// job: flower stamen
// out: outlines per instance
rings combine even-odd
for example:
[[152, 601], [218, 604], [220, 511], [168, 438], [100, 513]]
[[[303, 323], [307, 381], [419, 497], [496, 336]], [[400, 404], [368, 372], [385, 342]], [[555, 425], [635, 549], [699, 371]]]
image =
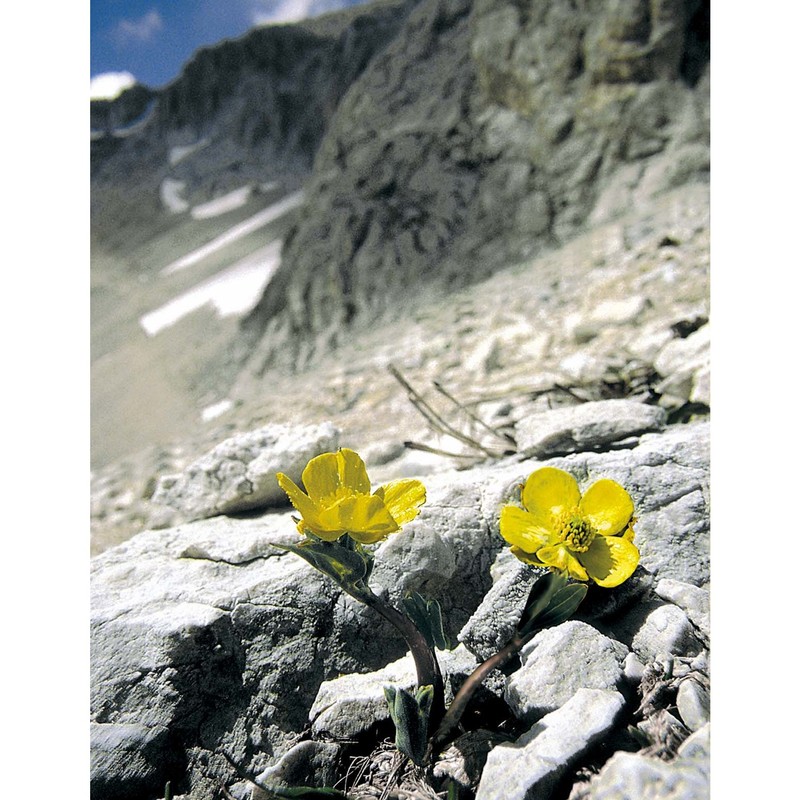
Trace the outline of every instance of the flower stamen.
[[573, 552], [586, 552], [596, 535], [596, 531], [590, 523], [581, 516], [577, 509], [563, 512], [554, 519], [554, 526], [557, 537], [562, 542]]

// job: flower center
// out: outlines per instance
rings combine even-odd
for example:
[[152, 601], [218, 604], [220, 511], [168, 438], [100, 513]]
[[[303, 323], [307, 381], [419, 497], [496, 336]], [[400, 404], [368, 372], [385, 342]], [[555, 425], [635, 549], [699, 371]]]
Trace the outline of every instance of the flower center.
[[582, 518], [577, 508], [568, 511], [564, 511], [555, 518], [555, 529], [558, 537], [572, 552], [586, 552], [597, 533], [590, 523]]

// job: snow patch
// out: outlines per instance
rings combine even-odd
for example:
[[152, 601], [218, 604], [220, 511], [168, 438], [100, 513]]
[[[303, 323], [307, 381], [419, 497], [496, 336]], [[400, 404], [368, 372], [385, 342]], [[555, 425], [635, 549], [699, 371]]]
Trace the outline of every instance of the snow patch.
[[137, 82], [134, 76], [128, 72], [109, 72], [92, 77], [90, 83], [90, 100], [114, 100], [126, 90], [134, 86]]
[[302, 204], [304, 197], [302, 189], [271, 205], [244, 221], [234, 226], [227, 231], [211, 241], [168, 265], [160, 271], [162, 275], [168, 275], [194, 265], [233, 242], [257, 230]]
[[206, 422], [210, 421], [220, 416], [232, 408], [233, 404], [230, 399], [226, 398], [203, 409], [201, 413], [202, 420]]
[[142, 316], [139, 321], [146, 334], [151, 337], [193, 312], [208, 304], [212, 305], [220, 318], [247, 313], [257, 303], [270, 279], [279, 265], [282, 240], [276, 240], [258, 250], [151, 312]]
[[184, 190], [186, 185], [184, 181], [179, 181], [171, 178], [167, 178], [162, 181], [160, 188], [160, 197], [163, 204], [170, 213], [183, 213], [189, 209], [189, 204], [181, 195]]
[[246, 204], [250, 198], [252, 191], [251, 186], [246, 186], [232, 191], [227, 194], [213, 200], [193, 207], [190, 213], [192, 218], [200, 220], [218, 216], [241, 207]]

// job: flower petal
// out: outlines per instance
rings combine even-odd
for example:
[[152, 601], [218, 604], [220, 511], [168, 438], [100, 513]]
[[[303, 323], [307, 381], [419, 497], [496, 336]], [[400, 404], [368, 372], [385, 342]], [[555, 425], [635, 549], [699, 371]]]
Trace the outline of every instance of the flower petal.
[[621, 485], [611, 479], [601, 479], [594, 483], [585, 493], [580, 502], [580, 509], [583, 516], [587, 519], [597, 532], [606, 536], [617, 534], [625, 528], [633, 515], [634, 507], [629, 494]]
[[592, 580], [602, 587], [611, 588], [618, 586], [630, 577], [639, 562], [639, 552], [635, 545], [626, 538], [613, 536], [597, 536], [592, 542], [588, 550], [584, 553], [579, 554], [579, 558]]
[[338, 512], [338, 521], [341, 526], [352, 538], [364, 543], [371, 543], [383, 539], [390, 533], [397, 531], [399, 527], [380, 498], [374, 495], [359, 495], [343, 499], [335, 508]]
[[339, 473], [342, 486], [349, 490], [349, 493], [364, 494], [370, 494], [371, 485], [364, 462], [355, 451], [342, 447], [337, 453], [339, 464]]
[[621, 533], [621, 537], [631, 542], [634, 542], [635, 536], [634, 525], [636, 521], [636, 517], [632, 517], [625, 530]]
[[580, 500], [580, 490], [575, 480], [568, 472], [552, 467], [543, 467], [532, 473], [527, 479], [522, 491], [522, 503], [525, 509], [535, 514], [544, 513], [554, 515], [577, 506]]
[[313, 530], [320, 526], [319, 513], [320, 510], [314, 502], [305, 492], [301, 491], [297, 484], [288, 476], [279, 471], [278, 476], [278, 483], [283, 490], [289, 497], [289, 501], [300, 513], [307, 526]]
[[531, 555], [541, 548], [549, 543], [552, 537], [552, 532], [540, 524], [535, 516], [521, 508], [511, 505], [506, 505], [501, 511], [499, 523], [500, 534], [508, 543]]
[[402, 526], [416, 517], [422, 504], [426, 502], [426, 491], [424, 486], [420, 481], [413, 479], [403, 479], [390, 482], [376, 490], [375, 495], [382, 499], [386, 507], [398, 526]]
[[325, 453], [310, 459], [302, 474], [302, 481], [309, 496], [315, 502], [321, 505], [330, 505], [341, 497], [340, 488], [341, 484], [340, 480], [339, 459], [337, 453]]
[[581, 581], [587, 581], [589, 577], [583, 566], [571, 552], [567, 548], [562, 545], [545, 546], [537, 551], [536, 555], [547, 566], [554, 567], [562, 572], [566, 572], [572, 577]]
[[525, 563], [538, 566], [544, 566], [542, 562], [533, 554], [527, 553], [517, 546], [511, 546], [510, 551], [515, 557]]

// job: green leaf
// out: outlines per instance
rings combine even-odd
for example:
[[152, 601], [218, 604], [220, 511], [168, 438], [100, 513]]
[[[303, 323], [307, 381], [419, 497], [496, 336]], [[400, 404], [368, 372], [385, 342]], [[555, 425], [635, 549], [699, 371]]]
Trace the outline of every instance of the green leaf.
[[542, 628], [554, 626], [560, 624], [571, 617], [585, 597], [588, 588], [585, 584], [573, 583], [562, 588], [554, 594], [545, 612], [536, 619], [536, 628]]
[[331, 543], [327, 542], [308, 540], [301, 545], [273, 544], [274, 547], [291, 552], [301, 557], [318, 570], [332, 578], [337, 584], [349, 591], [358, 589], [357, 584], [365, 582], [371, 570], [371, 555], [346, 547], [335, 542]]
[[568, 580], [559, 573], [548, 572], [536, 580], [531, 589], [517, 629], [521, 636], [532, 630], [536, 622], [536, 627], [540, 627], [537, 618], [547, 609], [555, 594], [566, 586]]
[[413, 695], [405, 689], [388, 686], [384, 687], [384, 692], [392, 719], [396, 730], [395, 743], [399, 751], [408, 756], [415, 765], [421, 765], [426, 751], [428, 724], [434, 693], [432, 685], [419, 686]]
[[444, 631], [441, 607], [437, 600], [425, 598], [417, 592], [409, 592], [404, 597], [402, 602], [407, 615], [412, 621], [425, 639], [429, 647], [444, 650], [450, 649], [450, 643]]

